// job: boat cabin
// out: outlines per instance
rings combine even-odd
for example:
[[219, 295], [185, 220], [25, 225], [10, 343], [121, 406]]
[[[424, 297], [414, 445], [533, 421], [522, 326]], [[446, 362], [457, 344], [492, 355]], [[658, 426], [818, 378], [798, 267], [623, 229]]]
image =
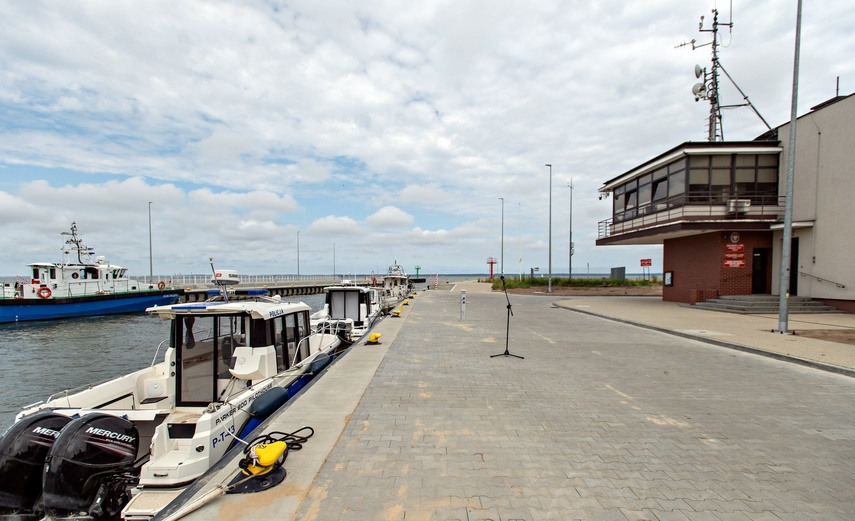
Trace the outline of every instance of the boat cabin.
[[376, 309], [379, 304], [376, 298], [376, 291], [357, 286], [338, 286], [325, 288], [326, 296], [326, 302], [330, 320], [343, 320], [352, 319], [355, 327], [362, 327], [368, 318]]
[[171, 342], [176, 351], [176, 401], [178, 406], [205, 406], [219, 399], [229, 388], [234, 378], [245, 381], [259, 380], [271, 377], [299, 363], [311, 354], [307, 337], [311, 334], [308, 305], [302, 304], [265, 305], [263, 310], [250, 308], [244, 303], [205, 303], [179, 304], [162, 308], [152, 308], [150, 312], [172, 319]]

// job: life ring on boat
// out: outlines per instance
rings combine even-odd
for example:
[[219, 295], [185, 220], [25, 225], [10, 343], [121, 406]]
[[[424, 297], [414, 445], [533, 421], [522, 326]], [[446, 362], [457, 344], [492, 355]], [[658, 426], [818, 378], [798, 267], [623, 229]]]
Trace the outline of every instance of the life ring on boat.
[[166, 286], [166, 285], [163, 281], [159, 281], [157, 285], [158, 289], [163, 290]]
[[47, 287], [42, 287], [37, 292], [38, 296], [44, 299], [50, 298], [52, 293], [50, 289]]

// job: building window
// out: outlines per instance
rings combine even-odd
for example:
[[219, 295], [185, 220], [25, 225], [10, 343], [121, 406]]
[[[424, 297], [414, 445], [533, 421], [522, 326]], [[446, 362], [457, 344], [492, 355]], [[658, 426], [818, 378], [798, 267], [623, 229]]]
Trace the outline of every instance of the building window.
[[754, 205], [778, 205], [778, 185], [779, 153], [764, 154], [729, 154], [691, 155], [677, 160], [615, 188], [614, 195], [613, 217], [615, 221], [630, 219], [646, 213], [653, 213], [691, 203], [704, 205], [723, 204], [732, 199], [750, 199]]

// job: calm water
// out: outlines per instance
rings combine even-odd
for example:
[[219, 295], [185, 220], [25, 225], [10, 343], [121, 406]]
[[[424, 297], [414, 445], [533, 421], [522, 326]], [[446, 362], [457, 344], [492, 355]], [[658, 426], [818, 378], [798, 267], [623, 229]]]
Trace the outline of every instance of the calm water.
[[[144, 314], [122, 315], [0, 325], [0, 434], [13, 423], [15, 414], [24, 406], [46, 399], [50, 394], [75, 387], [107, 380], [129, 373], [150, 365], [160, 342], [169, 338], [169, 322]], [[307, 295], [298, 297], [316, 312], [323, 304], [323, 295]], [[157, 361], [162, 361], [163, 353], [161, 348]]]

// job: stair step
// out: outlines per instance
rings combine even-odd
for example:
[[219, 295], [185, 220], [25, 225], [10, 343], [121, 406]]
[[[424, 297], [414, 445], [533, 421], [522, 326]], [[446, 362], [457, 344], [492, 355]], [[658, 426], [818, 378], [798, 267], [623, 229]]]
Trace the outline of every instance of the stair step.
[[[698, 308], [717, 311], [747, 314], [779, 314], [779, 297], [771, 295], [733, 295], [724, 296], [693, 304]], [[805, 297], [794, 296], [788, 299], [788, 313], [800, 314], [821, 313], [839, 313], [840, 311], [835, 308]]]

